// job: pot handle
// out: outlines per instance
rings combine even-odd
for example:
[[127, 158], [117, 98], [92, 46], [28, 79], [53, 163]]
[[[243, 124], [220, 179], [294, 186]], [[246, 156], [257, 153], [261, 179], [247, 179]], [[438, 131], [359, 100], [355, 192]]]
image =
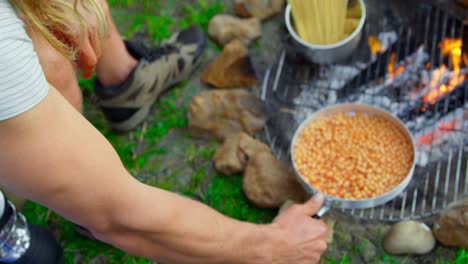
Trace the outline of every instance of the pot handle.
[[312, 215], [312, 218], [317, 219], [321, 219], [331, 208], [329, 204], [325, 203], [313, 217]]

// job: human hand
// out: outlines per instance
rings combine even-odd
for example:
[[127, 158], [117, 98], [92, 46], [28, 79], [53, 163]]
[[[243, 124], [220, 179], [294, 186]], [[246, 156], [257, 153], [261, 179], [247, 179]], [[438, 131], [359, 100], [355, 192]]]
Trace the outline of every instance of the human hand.
[[[95, 71], [96, 66], [101, 55], [101, 36], [99, 35], [98, 24], [98, 20], [94, 12], [91, 12], [89, 8], [83, 6], [81, 1], [77, 1], [76, 6], [76, 10], [82, 17], [86, 23], [86, 27], [84, 29], [79, 25], [68, 25], [70, 33], [66, 36], [59, 36], [59, 38], [64, 39], [67, 45], [69, 45], [77, 50], [77, 59], [76, 63], [82, 72], [83, 78], [88, 79], [92, 76]], [[103, 0], [99, 0], [98, 3], [101, 7], [106, 17], [108, 13], [108, 8], [107, 3]], [[75, 0], [65, 0], [71, 4], [75, 6]]]
[[324, 201], [323, 195], [316, 195], [304, 204], [300, 205], [294, 205], [282, 213], [274, 219], [272, 226], [278, 228], [282, 233], [282, 242], [280, 248], [273, 248], [273, 263], [282, 264], [292, 263], [299, 264], [305, 264], [318, 263], [322, 253], [326, 250], [327, 246], [325, 239], [327, 234], [326, 225], [320, 220], [313, 219], [311, 216], [315, 214], [319, 210]]

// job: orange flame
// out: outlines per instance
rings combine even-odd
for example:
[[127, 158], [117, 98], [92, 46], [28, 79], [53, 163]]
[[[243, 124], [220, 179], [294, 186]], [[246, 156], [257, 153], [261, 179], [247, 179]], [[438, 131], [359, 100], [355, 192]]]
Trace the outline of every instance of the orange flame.
[[379, 40], [376, 36], [372, 35], [368, 37], [368, 45], [370, 50], [373, 56], [381, 52], [382, 48], [382, 46]]
[[394, 79], [392, 78], [405, 70], [405, 67], [402, 65], [401, 64], [398, 68], [394, 68], [396, 67], [396, 55], [397, 54], [393, 53], [390, 55], [390, 59], [389, 64], [387, 67], [388, 72], [390, 75], [390, 79]]
[[439, 44], [440, 49], [441, 47], [442, 55], [445, 56], [449, 56], [451, 57], [454, 70], [455, 73], [459, 73], [462, 53], [462, 40], [460, 39], [455, 39], [447, 38], [443, 40], [443, 42]]
[[[444, 57], [449, 56], [453, 66], [453, 71], [449, 70], [446, 65], [443, 65], [439, 68], [433, 71], [428, 93], [423, 96], [423, 102], [435, 104], [438, 99], [442, 97], [446, 94], [454, 90], [457, 86], [461, 84], [465, 81], [466, 77], [464, 74], [460, 74], [460, 67], [462, 56], [462, 43], [461, 39], [456, 39], [446, 38], [439, 46]], [[448, 78], [448, 81], [444, 83], [444, 78]]]

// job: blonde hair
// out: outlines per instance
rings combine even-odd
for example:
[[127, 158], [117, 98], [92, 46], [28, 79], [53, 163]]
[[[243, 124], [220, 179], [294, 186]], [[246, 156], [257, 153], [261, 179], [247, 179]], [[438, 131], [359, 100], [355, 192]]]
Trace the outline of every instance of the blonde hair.
[[[67, 2], [66, 0], [9, 0], [18, 10], [24, 18], [25, 22], [32, 26], [58, 51], [66, 57], [72, 59], [76, 59], [76, 54], [86, 37], [87, 37], [88, 31], [97, 30], [101, 43], [107, 33], [107, 22], [105, 14], [102, 7], [98, 1], [101, 0], [74, 0], [74, 3]], [[77, 6], [81, 4], [98, 22], [94, 29], [78, 11]], [[72, 40], [75, 40], [78, 33], [79, 35], [78, 43], [72, 43]], [[77, 24], [79, 32], [75, 32]]]

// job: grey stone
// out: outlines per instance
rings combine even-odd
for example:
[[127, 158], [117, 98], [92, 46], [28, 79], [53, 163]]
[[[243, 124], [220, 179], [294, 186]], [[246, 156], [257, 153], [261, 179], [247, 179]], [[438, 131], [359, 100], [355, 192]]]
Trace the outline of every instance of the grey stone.
[[429, 253], [435, 246], [436, 241], [432, 233], [430, 228], [423, 223], [418, 222], [414, 221], [403, 221], [394, 225], [387, 234], [384, 239], [383, 245], [385, 250], [389, 253], [394, 255], [407, 254], [416, 254], [421, 255]]

